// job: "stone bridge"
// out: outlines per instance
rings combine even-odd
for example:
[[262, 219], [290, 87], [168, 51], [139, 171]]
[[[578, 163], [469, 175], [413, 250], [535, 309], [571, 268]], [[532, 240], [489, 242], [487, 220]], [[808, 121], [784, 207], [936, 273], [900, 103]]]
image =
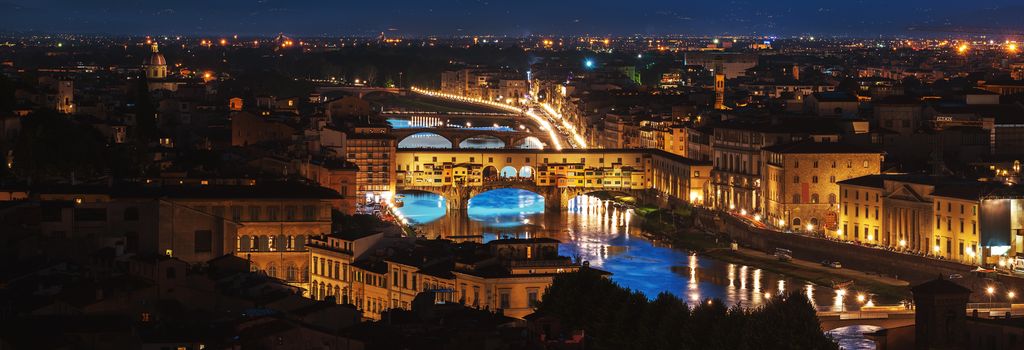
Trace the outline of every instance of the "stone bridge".
[[913, 325], [915, 324], [915, 310], [900, 310], [898, 311], [848, 311], [844, 312], [822, 311], [817, 313], [822, 331], [827, 331], [849, 326], [860, 325], [876, 326], [885, 329], [890, 329]]
[[510, 178], [495, 180], [486, 180], [481, 184], [444, 185], [440, 186], [414, 186], [398, 184], [397, 191], [420, 191], [438, 194], [445, 198], [448, 210], [462, 210], [467, 209], [469, 200], [479, 194], [493, 190], [507, 188], [512, 188], [530, 191], [543, 197], [545, 202], [545, 211], [557, 211], [568, 207], [570, 201], [577, 196], [591, 193], [605, 191], [641, 195], [640, 191], [615, 189], [602, 189], [574, 187], [542, 186], [535, 184], [532, 178]]
[[504, 148], [515, 148], [524, 140], [531, 137], [541, 140], [541, 138], [528, 131], [508, 131], [486, 130], [463, 128], [403, 128], [392, 130], [391, 134], [394, 135], [398, 143], [413, 135], [420, 134], [435, 134], [442, 137], [451, 142], [453, 149], [458, 149], [463, 141], [476, 137], [492, 137], [501, 140], [505, 146]]
[[407, 91], [399, 88], [378, 87], [358, 86], [324, 86], [322, 87], [317, 87], [316, 91], [320, 93], [332, 92], [339, 91], [351, 94], [354, 94], [361, 98], [371, 93], [387, 93], [403, 95], [407, 94]]

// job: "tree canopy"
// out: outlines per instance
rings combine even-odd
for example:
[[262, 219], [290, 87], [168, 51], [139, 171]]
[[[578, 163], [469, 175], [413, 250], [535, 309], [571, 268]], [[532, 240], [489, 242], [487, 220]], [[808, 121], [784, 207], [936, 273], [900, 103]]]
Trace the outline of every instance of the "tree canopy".
[[820, 330], [819, 322], [810, 301], [803, 294], [796, 292], [775, 298], [760, 308], [727, 307], [718, 300], [707, 300], [691, 308], [684, 301], [669, 293], [661, 293], [653, 300], [649, 300], [642, 293], [623, 288], [594, 270], [585, 268], [578, 272], [558, 275], [548, 289], [538, 309], [540, 313], [555, 317], [570, 329], [584, 330], [587, 349], [820, 349], [838, 349], [838, 345]]

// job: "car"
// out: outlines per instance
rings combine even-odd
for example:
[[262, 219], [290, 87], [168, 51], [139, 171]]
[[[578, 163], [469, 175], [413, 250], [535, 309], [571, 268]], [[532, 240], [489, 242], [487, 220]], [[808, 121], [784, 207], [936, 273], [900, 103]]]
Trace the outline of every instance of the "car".
[[949, 274], [949, 279], [960, 279], [964, 277], [960, 274], [951, 274], [950, 276]]
[[831, 267], [835, 269], [840, 269], [842, 268], [842, 264], [839, 261], [835, 261], [828, 265]]

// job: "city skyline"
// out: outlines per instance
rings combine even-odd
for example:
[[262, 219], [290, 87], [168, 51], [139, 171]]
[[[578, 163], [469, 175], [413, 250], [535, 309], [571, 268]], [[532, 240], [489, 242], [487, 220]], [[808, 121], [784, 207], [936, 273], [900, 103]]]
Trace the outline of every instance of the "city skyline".
[[172, 3], [135, 3], [123, 1], [80, 2], [61, 0], [15, 1], [0, 2], [0, 31], [19, 32], [123, 34], [134, 35], [208, 34], [262, 36], [280, 33], [305, 36], [373, 35], [382, 32], [398, 36], [419, 36], [500, 35], [515, 36], [548, 35], [753, 35], [773, 36], [818, 35], [860, 37], [888, 35], [939, 36], [941, 32], [912, 30], [912, 28], [958, 26], [979, 27], [1016, 32], [1021, 26], [1016, 20], [1024, 13], [1024, 7], [1012, 1], [994, 0], [967, 3], [948, 1], [907, 1], [891, 4], [874, 0], [821, 4], [800, 0], [764, 3], [745, 1], [725, 3], [649, 0], [625, 4], [611, 0], [578, 1], [555, 3], [528, 1], [513, 4], [482, 0], [431, 2], [398, 1], [385, 4], [365, 3], [355, 4], [314, 1], [296, 3], [270, 0], [205, 3], [191, 0]]

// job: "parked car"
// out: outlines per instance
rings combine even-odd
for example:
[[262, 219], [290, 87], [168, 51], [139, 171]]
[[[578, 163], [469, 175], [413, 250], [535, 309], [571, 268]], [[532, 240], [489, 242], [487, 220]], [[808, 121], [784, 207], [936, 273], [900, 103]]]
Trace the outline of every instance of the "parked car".
[[838, 261], [833, 261], [829, 266], [835, 269], [840, 269], [842, 268], [842, 264]]

